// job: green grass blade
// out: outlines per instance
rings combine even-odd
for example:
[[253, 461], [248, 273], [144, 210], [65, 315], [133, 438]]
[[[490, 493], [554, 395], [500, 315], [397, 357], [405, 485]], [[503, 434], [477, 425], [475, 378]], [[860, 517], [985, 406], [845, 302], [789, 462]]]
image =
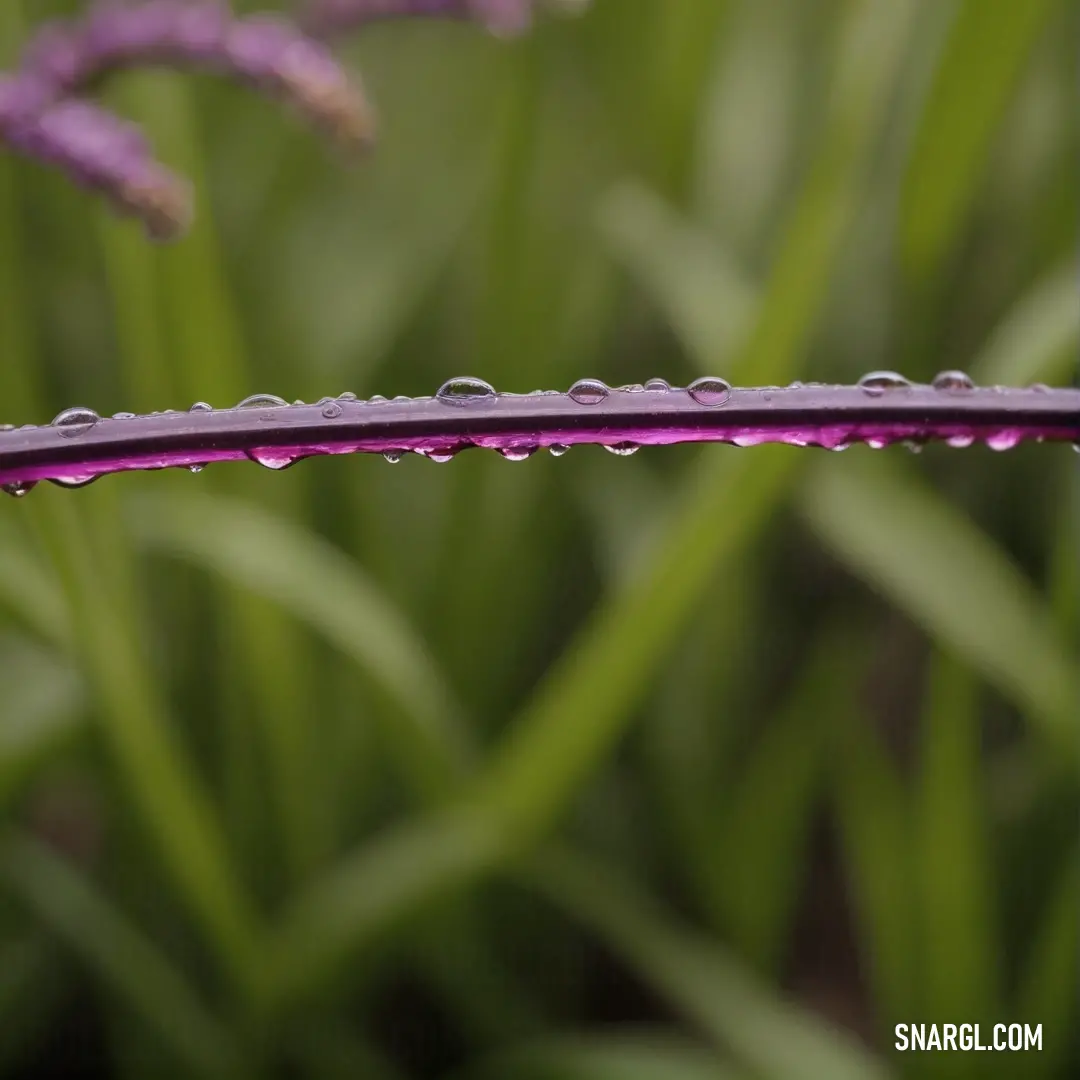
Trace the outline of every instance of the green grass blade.
[[498, 1080], [511, 1076], [518, 1080], [738, 1080], [746, 1075], [711, 1052], [688, 1041], [642, 1031], [634, 1034], [610, 1036], [578, 1035], [555, 1036], [495, 1055], [493, 1059], [455, 1075], [455, 1080]]
[[652, 301], [659, 306], [687, 352], [704, 370], [722, 370], [748, 328], [757, 301], [756, 291], [732, 258], [712, 236], [682, 218], [656, 194], [642, 184], [626, 181], [607, 194], [601, 205], [599, 227], [609, 249], [632, 274]]
[[710, 73], [721, 27], [729, 5], [727, 0], [668, 0], [663, 5], [647, 7], [652, 20], [647, 73], [648, 88], [640, 120], [651, 139], [649, 163], [658, 170], [657, 180], [666, 194], [679, 200], [685, 197], [693, 177], [697, 127], [700, 121], [703, 88]]
[[[20, 194], [16, 162], [13, 155], [0, 150], [0, 358], [0, 400], [5, 413], [0, 422], [11, 423], [40, 422], [41, 399], [35, 361], [37, 352], [27, 285], [26, 258], [29, 247], [25, 235], [24, 217], [25, 209]], [[0, 51], [6, 61], [12, 57], [23, 30], [21, 3], [11, 0], [0, 7]]]
[[[739, 552], [770, 514], [799, 462], [787, 448], [771, 448], [750, 456], [725, 456], [723, 473], [716, 462], [702, 459], [694, 481], [646, 572], [612, 595], [567, 648], [496, 751], [485, 777], [472, 795], [478, 805], [523, 841], [548, 827], [626, 726], [632, 708], [692, 611], [703, 601], [720, 566]], [[721, 582], [710, 594], [719, 602]], [[740, 492], [737, 502], [727, 499], [728, 492]]]
[[770, 1080], [868, 1080], [888, 1076], [888, 1070], [854, 1042], [822, 1021], [777, 998], [713, 941], [677, 927], [635, 892], [633, 885], [599, 866], [596, 859], [554, 850], [532, 860], [527, 878], [562, 908], [596, 932], [655, 989], [664, 995], [676, 1008], [757, 1075]]
[[[241, 317], [230, 288], [206, 179], [200, 125], [195, 96], [177, 73], [157, 73], [136, 75], [131, 89], [136, 114], [154, 133], [161, 155], [194, 181], [200, 196], [197, 219], [183, 239], [154, 253], [156, 289], [126, 290], [116, 294], [125, 344], [136, 345], [158, 321], [165, 334], [165, 349], [157, 348], [128, 362], [129, 372], [147, 369], [166, 350], [174, 371], [173, 383], [190, 401], [205, 400], [226, 408], [253, 392]], [[310, 872], [326, 845], [308, 793], [316, 781], [315, 759], [308, 742], [301, 687], [302, 641], [283, 614], [249, 597], [243, 600], [226, 590], [222, 600], [225, 646], [232, 675], [222, 688], [227, 802], [241, 822], [230, 820], [234, 829], [242, 834], [251, 826], [245, 795], [257, 784], [248, 747], [252, 730], [261, 739], [270, 768], [271, 799], [279, 818], [287, 876], [298, 879]], [[297, 493], [296, 481], [291, 478], [273, 488], [275, 497], [285, 503]], [[236, 474], [224, 472], [207, 482], [224, 486], [240, 481]], [[146, 310], [157, 297], [159, 310]], [[290, 509], [299, 510], [294, 497]]]
[[916, 1015], [918, 929], [915, 916], [914, 858], [910, 802], [893, 765], [864, 716], [842, 715], [842, 723], [837, 726], [832, 769], [834, 810], [841, 837], [849, 889], [853, 897], [858, 931], [868, 963], [868, 974], [880, 1029], [887, 1033], [900, 1018]]
[[0, 637], [0, 686], [4, 687], [3, 706], [0, 716], [0, 808], [4, 805], [23, 777], [33, 773], [43, 762], [51, 758], [85, 729], [86, 703], [85, 687], [78, 671], [47, 651], [14, 637]]
[[914, 278], [920, 279], [933, 272], [954, 244], [973, 203], [995, 131], [1019, 76], [1058, 5], [1055, 0], [961, 0], [924, 106], [905, 180], [901, 234], [902, 260]]
[[186, 1061], [196, 1075], [214, 1077], [237, 1076], [237, 1052], [227, 1028], [200, 1003], [177, 970], [156, 948], [62, 859], [28, 837], [10, 835], [0, 841], [0, 872], [8, 888], [18, 894], [38, 919], [66, 942], [98, 976], [167, 1041], [176, 1055]]
[[381, 1053], [358, 1035], [352, 1020], [336, 1021], [331, 1018], [316, 1018], [305, 1024], [287, 1052], [289, 1058], [297, 1064], [300, 1076], [316, 1080], [405, 1080], [404, 1074]]
[[1077, 352], [1080, 347], [1080, 309], [1077, 298], [1080, 287], [1080, 267], [1073, 260], [1038, 281], [1002, 319], [969, 371], [978, 383], [1022, 386], [1039, 380], [1056, 384], [1065, 383], [1075, 373]]
[[[808, 854], [807, 848], [815, 800], [820, 791], [826, 718], [850, 707], [851, 679], [847, 672], [857, 654], [846, 634], [824, 633], [782, 708], [763, 733], [748, 759], [739, 765], [731, 779], [731, 792], [718, 811], [722, 822], [716, 844], [714, 876], [719, 878], [716, 890], [726, 913], [726, 925], [743, 953], [765, 971], [775, 973], [782, 957]], [[738, 887], [732, 888], [729, 881], [732, 867], [738, 867]]]
[[1076, 1049], [1077, 1038], [1076, 1017], [1080, 996], [1080, 969], [1077, 964], [1077, 956], [1080, 951], [1080, 921], [1077, 916], [1080, 906], [1080, 848], [1070, 854], [1062, 871], [1060, 883], [1052, 894], [1021, 972], [1014, 1013], [1022, 1022], [1043, 1024], [1043, 1052], [1034, 1056], [1029, 1074], [1034, 1079], [1062, 1075], [1061, 1066]]
[[[989, 1025], [1001, 1014], [1001, 973], [996, 960], [1002, 949], [991, 900], [995, 884], [985, 826], [987, 812], [982, 784], [981, 731], [976, 679], [968, 669], [947, 655], [937, 654], [931, 665], [923, 725], [917, 801], [914, 815], [921, 929], [921, 963], [919, 979], [919, 1016], [961, 1016]], [[971, 1058], [948, 1061], [947, 1075], [979, 1075], [979, 1064]]]
[[360, 665], [398, 708], [399, 715], [388, 721], [385, 734], [407, 776], [427, 797], [444, 792], [463, 764], [466, 735], [460, 728], [450, 692], [428, 651], [402, 617], [366, 578], [358, 566], [334, 547], [299, 526], [252, 505], [219, 495], [144, 495], [133, 504], [132, 520], [141, 543], [211, 570], [235, 585], [274, 602], [314, 629]]
[[113, 301], [116, 330], [119, 341], [119, 358], [122, 369], [126, 411], [147, 412], [176, 406], [176, 374], [172, 369], [163, 337], [160, 313], [156, 261], [139, 227], [131, 222], [117, 221], [104, 210], [98, 210], [98, 234], [106, 278]]
[[54, 1034], [51, 1027], [60, 1008], [63, 990], [57, 951], [40, 933], [32, 935], [23, 933], [0, 944], [0, 1015], [5, 1019], [0, 1031], [0, 1075], [16, 1076], [38, 1043]]
[[397, 826], [338, 863], [332, 871], [299, 895], [286, 911], [274, 935], [271, 996], [279, 1008], [313, 990], [334, 973], [343, 958], [389, 932], [433, 900], [466, 883], [495, 864], [503, 853], [502, 838], [496, 825], [460, 811]]
[[70, 649], [72, 639], [71, 618], [66, 597], [56, 578], [40, 558], [32, 554], [23, 538], [4, 528], [0, 532], [0, 606], [16, 616], [19, 621], [43, 640], [61, 649]]
[[1077, 669], [1033, 587], [994, 544], [965, 517], [904, 472], [896, 461], [873, 459], [868, 454], [813, 469], [801, 491], [801, 510], [821, 540], [855, 573], [865, 579], [938, 640], [1024, 710], [1043, 737], [1075, 765], [1080, 764], [1076, 750], [1080, 716], [1075, 707], [1080, 694]]
[[40, 500], [49, 517], [48, 539], [72, 605], [78, 656], [98, 702], [100, 730], [147, 833], [152, 837], [185, 902], [198, 917], [240, 992], [253, 997], [259, 990], [258, 920], [241, 885], [206, 793], [172, 729], [140, 644], [129, 566], [123, 564], [123, 547], [116, 547], [118, 513], [106, 488], [92, 491], [80, 514], [67, 491], [42, 492]]

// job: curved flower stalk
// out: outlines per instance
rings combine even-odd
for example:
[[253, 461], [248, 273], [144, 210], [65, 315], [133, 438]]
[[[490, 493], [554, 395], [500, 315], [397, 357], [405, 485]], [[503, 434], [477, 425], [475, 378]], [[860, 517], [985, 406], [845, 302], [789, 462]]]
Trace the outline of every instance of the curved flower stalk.
[[119, 211], [137, 216], [143, 221], [151, 238], [168, 239], [183, 230], [190, 220], [191, 195], [188, 183], [158, 163], [137, 128], [88, 102], [77, 100], [63, 100], [50, 105], [35, 82], [21, 79], [0, 79], [0, 138], [22, 154], [61, 169], [79, 185], [104, 195]]
[[63, 411], [50, 424], [0, 430], [0, 484], [9, 494], [22, 495], [41, 479], [74, 488], [113, 472], [178, 467], [199, 471], [210, 462], [247, 459], [280, 470], [308, 456], [375, 452], [396, 463], [408, 451], [444, 463], [466, 448], [488, 448], [515, 462], [544, 449], [559, 457], [575, 444], [597, 444], [620, 456], [634, 453], [640, 446], [717, 441], [744, 447], [773, 442], [840, 450], [859, 442], [878, 449], [899, 441], [913, 447], [934, 439], [962, 448], [980, 442], [1001, 451], [1026, 440], [1080, 442], [1080, 389], [977, 387], [961, 372], [944, 372], [930, 385], [915, 385], [895, 373], [873, 372], [853, 387], [812, 384], [735, 390], [719, 378], [702, 378], [685, 388], [673, 388], [661, 379], [613, 389], [594, 379], [582, 379], [566, 392], [499, 393], [481, 379], [451, 379], [432, 397], [359, 400], [349, 393], [308, 404], [258, 394], [226, 410], [198, 403], [188, 411], [102, 417], [82, 406]]
[[[103, 194], [120, 210], [141, 218], [154, 239], [170, 239], [183, 231], [192, 216], [190, 187], [155, 161], [149, 147], [136, 130], [104, 110], [75, 99], [117, 69], [155, 64], [216, 71], [285, 103], [346, 147], [365, 147], [375, 139], [376, 116], [358, 81], [340, 65], [327, 46], [281, 17], [261, 14], [235, 17], [221, 0], [149, 0], [135, 5], [112, 1], [96, 4], [83, 19], [49, 23], [27, 45], [18, 71], [0, 79], [0, 141], [16, 152], [64, 170], [74, 182]], [[312, 12], [312, 26], [322, 23], [324, 32], [345, 32], [375, 18], [455, 14], [476, 18], [494, 32], [508, 34], [527, 29], [533, 0], [379, 0], [367, 4], [337, 5], [333, 19], [323, 19], [318, 4]]]
[[25, 50], [19, 76], [44, 87], [53, 99], [80, 93], [117, 69], [155, 65], [210, 70], [239, 81], [284, 102], [348, 147], [367, 145], [375, 135], [374, 113], [360, 87], [326, 48], [283, 18], [267, 15], [235, 17], [224, 4], [214, 0], [149, 0], [136, 6], [100, 2], [83, 20], [50, 24], [41, 29]]

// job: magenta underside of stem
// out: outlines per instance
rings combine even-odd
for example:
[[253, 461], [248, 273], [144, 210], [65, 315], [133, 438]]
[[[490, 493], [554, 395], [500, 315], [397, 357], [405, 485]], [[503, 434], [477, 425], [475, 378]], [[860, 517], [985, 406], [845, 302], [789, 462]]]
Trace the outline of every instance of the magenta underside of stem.
[[1080, 443], [1080, 389], [966, 388], [958, 391], [911, 384], [885, 390], [872, 386], [796, 385], [728, 390], [722, 380], [703, 380], [687, 389], [670, 388], [659, 379], [642, 386], [614, 389], [586, 379], [567, 392], [497, 393], [479, 380], [452, 380], [433, 397], [357, 400], [351, 393], [312, 404], [288, 404], [269, 396], [256, 396], [236, 407], [216, 410], [202, 404], [189, 411], [101, 419], [89, 409], [69, 409], [50, 424], [0, 430], [0, 485], [15, 494], [42, 479], [76, 487], [109, 472], [201, 466], [211, 462], [250, 459], [277, 470], [309, 456], [379, 452], [393, 460], [410, 451], [440, 462], [467, 448], [488, 448], [516, 461], [546, 447], [557, 453], [576, 444], [596, 444], [626, 455], [641, 446], [717, 441], [744, 447], [773, 442], [838, 450], [859, 442], [878, 448], [897, 442], [921, 443], [936, 439], [961, 448], [978, 442], [1003, 451], [1027, 440]]

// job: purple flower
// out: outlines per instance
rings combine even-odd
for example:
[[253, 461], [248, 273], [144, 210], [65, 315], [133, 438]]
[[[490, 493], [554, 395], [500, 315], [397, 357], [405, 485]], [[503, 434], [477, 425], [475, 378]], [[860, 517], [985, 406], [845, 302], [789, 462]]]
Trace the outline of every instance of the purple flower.
[[191, 218], [191, 194], [189, 185], [156, 161], [138, 129], [88, 102], [73, 100], [52, 101], [35, 80], [20, 78], [0, 80], [0, 138], [26, 156], [62, 169], [79, 185], [103, 194], [120, 210], [138, 216], [154, 239], [169, 239], [184, 231]]
[[267, 16], [234, 18], [225, 6], [211, 0], [151, 0], [139, 6], [99, 5], [81, 22], [53, 23], [40, 32], [24, 53], [22, 72], [41, 84], [55, 98], [79, 93], [117, 68], [158, 64], [195, 67], [234, 77], [291, 105], [312, 122], [347, 145], [367, 145], [375, 134], [374, 112], [359, 86], [326, 48], [283, 19]]
[[[365, 146], [375, 137], [375, 115], [361, 88], [326, 47], [285, 20], [274, 16], [235, 17], [220, 0], [150, 0], [134, 5], [111, 0], [97, 4], [83, 20], [46, 24], [26, 48], [19, 73], [0, 81], [0, 142], [23, 154], [63, 169], [78, 183], [104, 194], [118, 207], [143, 219], [153, 237], [168, 238], [182, 230], [190, 218], [190, 188], [153, 159], [150, 148], [134, 129], [103, 110], [75, 99], [116, 69], [154, 64], [207, 69], [235, 78], [292, 106], [309, 120], [347, 146]], [[319, 34], [344, 31], [380, 18], [438, 16], [477, 19], [495, 34], [513, 35], [529, 28], [535, 0], [312, 0], [309, 24]], [[557, 0], [564, 5], [579, 4], [584, 0]]]

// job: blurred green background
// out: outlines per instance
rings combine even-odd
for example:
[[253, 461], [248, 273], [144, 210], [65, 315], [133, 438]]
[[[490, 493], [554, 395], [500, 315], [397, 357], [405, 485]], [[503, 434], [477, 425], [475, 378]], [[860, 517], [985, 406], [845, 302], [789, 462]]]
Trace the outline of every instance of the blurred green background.
[[[989, 451], [671, 448], [620, 460], [591, 447], [518, 465], [475, 451], [452, 462], [315, 459], [279, 476], [249, 464], [110, 478], [82, 492], [45, 488], [0, 509], [0, 1067], [9, 1076], [598, 1080], [782, 1080], [1076, 1075], [1080, 784], [1080, 473], [1066, 447]], [[429, 393], [450, 375], [476, 374], [507, 390], [719, 374], [743, 384], [852, 379], [882, 367], [922, 380], [956, 366], [985, 382], [1070, 382], [1078, 350], [1076, 48], [1080, 10], [1063, 0], [597, 0], [582, 19], [543, 18], [532, 38], [506, 44], [464, 25], [382, 25], [341, 48], [381, 109], [383, 137], [372, 159], [350, 165], [266, 101], [209, 77], [132, 73], [109, 83], [109, 102], [144, 124], [162, 157], [197, 180], [198, 224], [183, 242], [157, 249], [56, 174], [0, 157], [0, 420], [36, 423], [77, 402], [108, 412], [231, 403], [257, 390], [308, 400], [335, 393]], [[897, 1054], [894, 1024], [1042, 1023], [1041, 1054]], [[79, 5], [6, 0], [0, 7], [2, 58], [10, 64], [30, 22]]]

